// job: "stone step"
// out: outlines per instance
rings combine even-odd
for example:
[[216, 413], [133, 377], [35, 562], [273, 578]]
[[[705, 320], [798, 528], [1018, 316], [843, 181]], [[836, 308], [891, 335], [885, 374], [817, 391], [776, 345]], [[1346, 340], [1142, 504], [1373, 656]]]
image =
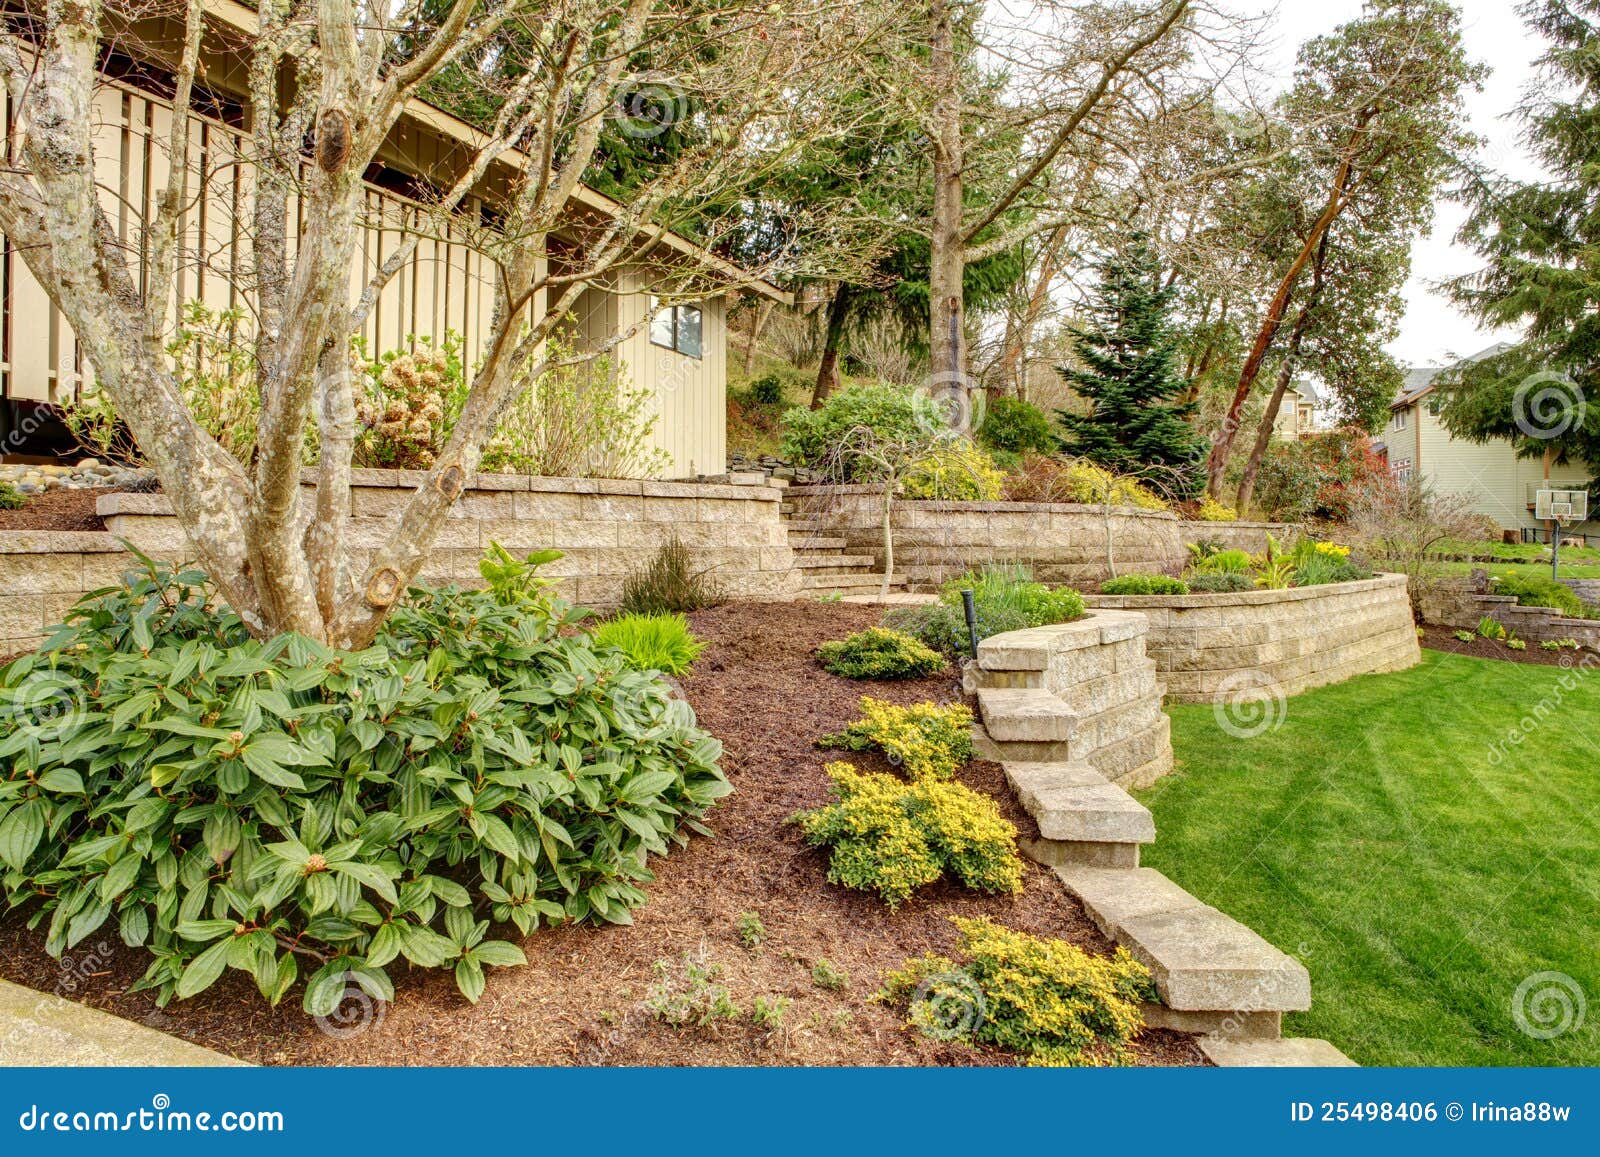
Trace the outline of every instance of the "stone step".
[[1300, 1012], [1310, 1007], [1310, 980], [1304, 966], [1234, 919], [1199, 900], [1157, 871], [1146, 868], [1127, 869], [1066, 865], [1055, 868], [1058, 877], [1082, 901], [1090, 917], [1106, 935], [1122, 945], [1150, 969], [1163, 1003], [1177, 1011]]
[[1033, 816], [1044, 840], [1081, 843], [1138, 844], [1153, 843], [1157, 835], [1150, 811], [1122, 789], [1112, 784], [1085, 762], [1027, 763], [1005, 762], [1002, 768], [1025, 810]]
[[1242, 1039], [1224, 1035], [1203, 1035], [1196, 1042], [1202, 1053], [1218, 1067], [1359, 1067], [1340, 1050], [1325, 1040], [1314, 1038]]
[[797, 536], [791, 528], [789, 542], [791, 549], [797, 552], [806, 551], [827, 551], [841, 553], [848, 544], [848, 540], [841, 537], [832, 537], [803, 535]]
[[794, 561], [794, 567], [802, 569], [825, 567], [841, 567], [858, 568], [870, 570], [874, 565], [875, 561], [872, 555], [852, 555], [837, 553], [828, 555], [808, 556], [797, 556]]
[[[853, 568], [838, 574], [822, 571], [817, 568], [809, 568], [808, 572], [801, 575], [801, 586], [805, 589], [833, 589], [843, 586], [871, 586], [875, 588], [882, 585], [882, 574], [866, 568]], [[890, 589], [904, 589], [906, 579], [897, 574], [890, 579]]]
[[0, 981], [0, 1022], [7, 1035], [0, 1049], [0, 1066], [17, 1067], [51, 1066], [74, 1068], [111, 1066], [146, 1068], [154, 1067], [243, 1066], [245, 1062], [56, 995], [36, 991], [5, 981]]
[[[1041, 688], [980, 688], [977, 693], [984, 727], [996, 742], [1064, 743], [1072, 737], [1075, 720], [1063, 701], [1053, 694]], [[979, 643], [980, 663], [983, 644]]]

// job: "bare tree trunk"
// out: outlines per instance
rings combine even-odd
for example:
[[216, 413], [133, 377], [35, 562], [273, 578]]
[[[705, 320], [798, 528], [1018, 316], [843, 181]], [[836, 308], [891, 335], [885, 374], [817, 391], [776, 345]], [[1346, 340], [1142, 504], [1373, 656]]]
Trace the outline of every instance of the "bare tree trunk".
[[998, 375], [1002, 388], [1007, 389], [1020, 400], [1027, 401], [1027, 352], [1035, 329], [1048, 301], [1049, 288], [1060, 267], [1067, 231], [1066, 226], [1058, 226], [1048, 237], [1043, 248], [1039, 270], [1023, 311], [1008, 336]]
[[1221, 429], [1213, 445], [1207, 464], [1208, 492], [1219, 497], [1227, 462], [1239, 427], [1242, 410], [1280, 326], [1296, 283], [1334, 221], [1349, 203], [1353, 190], [1351, 186], [1351, 164], [1347, 156], [1338, 167], [1324, 209], [1309, 231], [1300, 249], [1281, 279], [1268, 307], [1251, 349], [1242, 367], [1239, 381]]
[[822, 351], [810, 406], [812, 410], [819, 409], [839, 386], [840, 379], [838, 363], [845, 327], [849, 314], [853, 292], [851, 287], [840, 282], [835, 288], [828, 307]]
[[748, 338], [743, 355], [743, 373], [747, 380], [753, 374], [760, 335], [771, 313], [775, 303], [772, 299], [763, 297], [760, 302], [753, 317]]
[[932, 145], [933, 199], [930, 234], [930, 368], [935, 380], [966, 390], [967, 355], [964, 328], [964, 269], [966, 260], [963, 221], [963, 183], [964, 145], [962, 135], [959, 69], [955, 49], [949, 0], [933, 0], [932, 72], [936, 93], [933, 115], [935, 133]]
[[880, 599], [887, 597], [891, 586], [894, 567], [894, 540], [892, 524], [892, 511], [897, 480], [891, 475], [885, 483], [882, 508], [882, 533], [884, 549], [884, 563], [880, 591]]

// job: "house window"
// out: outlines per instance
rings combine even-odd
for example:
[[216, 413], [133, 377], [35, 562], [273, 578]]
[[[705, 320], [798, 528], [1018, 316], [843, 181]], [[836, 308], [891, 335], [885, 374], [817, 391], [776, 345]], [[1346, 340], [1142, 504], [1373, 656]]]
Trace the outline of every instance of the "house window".
[[1395, 460], [1391, 466], [1391, 472], [1396, 482], [1402, 484], [1408, 484], [1414, 476], [1412, 461], [1408, 458]]
[[702, 356], [703, 342], [703, 317], [701, 308], [693, 305], [661, 305], [656, 298], [651, 297], [652, 317], [650, 327], [650, 343], [697, 359]]
[[1402, 409], [1395, 412], [1393, 422], [1393, 428], [1396, 430], [1406, 430], [1408, 421], [1408, 410]]

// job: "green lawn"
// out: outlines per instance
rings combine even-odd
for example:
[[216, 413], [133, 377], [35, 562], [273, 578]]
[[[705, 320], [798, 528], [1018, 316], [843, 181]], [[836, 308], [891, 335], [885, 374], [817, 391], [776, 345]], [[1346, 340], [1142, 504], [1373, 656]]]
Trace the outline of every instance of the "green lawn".
[[[1466, 575], [1475, 569], [1483, 569], [1493, 576], [1534, 574], [1548, 578], [1551, 572], [1550, 563], [1546, 561], [1541, 563], [1482, 563], [1452, 562], [1439, 564], [1445, 573]], [[1561, 577], [1579, 579], [1600, 578], [1600, 565], [1582, 563], [1568, 564], [1564, 550], [1560, 571]]]
[[[1155, 814], [1159, 838], [1142, 859], [1303, 959], [1313, 978], [1314, 1009], [1287, 1018], [1286, 1033], [1327, 1038], [1363, 1065], [1600, 1064], [1600, 667], [1585, 672], [1425, 653], [1421, 666], [1399, 674], [1363, 677], [1287, 699], [1280, 727], [1247, 740], [1224, 733], [1210, 704], [1171, 707], [1179, 771], [1139, 794]], [[1591, 1003], [1582, 1027], [1543, 1041], [1519, 1032], [1510, 1008], [1523, 978], [1545, 971], [1567, 974]], [[1543, 702], [1547, 722], [1531, 723], [1520, 747], [1503, 738]]]

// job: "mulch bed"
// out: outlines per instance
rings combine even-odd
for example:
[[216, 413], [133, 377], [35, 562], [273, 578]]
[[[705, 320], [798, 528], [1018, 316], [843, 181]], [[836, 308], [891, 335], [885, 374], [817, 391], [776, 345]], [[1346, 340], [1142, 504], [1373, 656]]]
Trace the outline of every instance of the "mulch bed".
[[[692, 615], [694, 628], [710, 645], [682, 686], [704, 725], [726, 743], [724, 765], [736, 789], [709, 817], [716, 833], [651, 864], [658, 876], [632, 927], [544, 929], [523, 942], [529, 966], [493, 971], [480, 1004], [468, 1006], [445, 974], [397, 972], [396, 999], [374, 1023], [339, 1034], [322, 1032], [298, 1010], [298, 990], [272, 1011], [243, 976], [232, 972], [202, 996], [157, 1010], [149, 993], [126, 993], [148, 959], [103, 931], [75, 950], [73, 966], [51, 960], [17, 914], [0, 918], [0, 976], [101, 1007], [252, 1062], [272, 1064], [984, 1065], [1017, 1063], [1009, 1053], [928, 1039], [906, 1028], [898, 1012], [867, 1002], [882, 972], [926, 951], [953, 954], [957, 938], [948, 916], [986, 914], [1016, 929], [1066, 939], [1101, 954], [1111, 947], [1051, 873], [1029, 862], [1021, 896], [990, 897], [945, 885], [930, 887], [891, 913], [876, 897], [827, 884], [825, 853], [805, 847], [788, 816], [828, 799], [823, 765], [842, 753], [817, 751], [812, 741], [856, 718], [861, 693], [905, 703], [959, 698], [953, 674], [905, 683], [856, 683], [823, 673], [811, 657], [816, 645], [876, 622], [878, 609], [848, 604], [733, 604]], [[678, 962], [687, 954], [717, 962], [735, 1003], [747, 1011], [758, 996], [793, 1000], [778, 1030], [760, 1029], [745, 1020], [702, 1028], [668, 1028], [644, 1007], [657, 961]], [[1138, 1064], [1205, 1064], [1188, 1035], [1151, 1030], [1135, 1043]], [[960, 776], [968, 785], [996, 796], [1020, 829], [1026, 824], [995, 764], [979, 761]], [[809, 973], [819, 958], [849, 972], [849, 989], [833, 993], [814, 986]], [[756, 952], [742, 947], [735, 924], [743, 912], [758, 913], [768, 937]]]
[[1469, 642], [1455, 638], [1454, 629], [1428, 626], [1419, 641], [1424, 648], [1461, 655], [1527, 664], [1572, 667], [1577, 661], [1582, 652], [1570, 650], [1546, 651], [1536, 642], [1528, 641], [1526, 649], [1520, 651], [1509, 648], [1503, 642], [1484, 638], [1475, 634]]
[[114, 492], [116, 487], [86, 489], [56, 489], [29, 496], [23, 506], [14, 510], [0, 509], [0, 530], [39, 530], [102, 531], [106, 528], [96, 512], [96, 501], [99, 496]]

